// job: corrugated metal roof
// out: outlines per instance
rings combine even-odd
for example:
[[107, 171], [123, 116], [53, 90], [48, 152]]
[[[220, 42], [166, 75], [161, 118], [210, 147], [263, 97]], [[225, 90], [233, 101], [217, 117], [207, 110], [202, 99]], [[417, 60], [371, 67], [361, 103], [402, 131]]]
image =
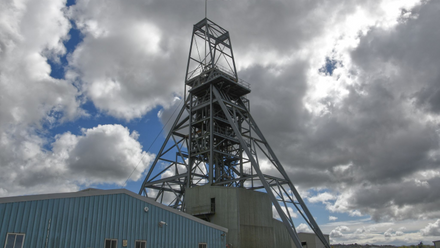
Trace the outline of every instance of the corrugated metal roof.
[[220, 230], [227, 233], [228, 229], [203, 220], [183, 212], [177, 210], [159, 203], [150, 198], [144, 197], [125, 189], [119, 189], [105, 190], [89, 188], [81, 191], [76, 192], [60, 193], [49, 194], [33, 195], [22, 196], [8, 197], [0, 198], [0, 204], [5, 203], [9, 203], [22, 202], [44, 200], [52, 199], [71, 198], [92, 196], [107, 195], [121, 194], [125, 194], [155, 206], [171, 212], [194, 221], [198, 222], [207, 226]]

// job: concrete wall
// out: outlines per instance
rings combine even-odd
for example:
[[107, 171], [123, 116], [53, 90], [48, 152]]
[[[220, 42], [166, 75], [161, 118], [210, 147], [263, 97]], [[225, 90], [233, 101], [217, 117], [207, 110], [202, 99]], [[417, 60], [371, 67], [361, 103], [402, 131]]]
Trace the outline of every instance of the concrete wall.
[[231, 188], [219, 187], [214, 187], [204, 186], [196, 187], [186, 190], [185, 195], [185, 202], [186, 212], [193, 215], [200, 214], [209, 210], [211, 205], [211, 198], [216, 198], [215, 211], [215, 215], [209, 215], [210, 222], [223, 227], [228, 227], [228, 233], [226, 241], [228, 243], [235, 244], [239, 244], [239, 211], [237, 203], [237, 191]]
[[[313, 233], [298, 233], [298, 235], [300, 239], [301, 242], [306, 242], [306, 246], [303, 245], [303, 248], [325, 248], [324, 244], [322, 243], [318, 237]], [[329, 244], [329, 235], [324, 235], [324, 236]]]
[[274, 247], [287, 247], [296, 248], [296, 247], [293, 242], [293, 241], [290, 237], [289, 233], [287, 231], [285, 226], [283, 222], [279, 221], [280, 220], [273, 219], [274, 233], [275, 234]]
[[[284, 248], [289, 247], [296, 248], [288, 233], [284, 224], [280, 221], [273, 219], [272, 210], [272, 204], [267, 193], [252, 191], [240, 188], [234, 188], [205, 185], [188, 189], [186, 189], [185, 198], [186, 212], [201, 217], [209, 217], [209, 221], [214, 224], [228, 228], [227, 244], [232, 244], [232, 248], [266, 248], [279, 247]], [[314, 233], [298, 233], [301, 242], [306, 242], [308, 248], [326, 248]], [[209, 213], [211, 206], [211, 198], [215, 198], [215, 213]], [[328, 242], [330, 236], [324, 235]], [[209, 214], [205, 215], [199, 215], [204, 212]]]
[[272, 205], [267, 194], [263, 193], [241, 189], [237, 190], [238, 202], [240, 213], [240, 217], [239, 221], [240, 227], [240, 247], [247, 247], [251, 248], [258, 247], [274, 247], [274, 232], [272, 220], [273, 220], [272, 213]]
[[435, 248], [440, 248], [440, 240], [436, 241], [433, 241]]
[[[219, 187], [206, 185], [204, 186], [196, 187], [186, 190], [185, 197], [185, 203], [188, 214], [199, 214], [201, 209], [208, 209], [211, 202], [211, 198], [216, 198], [215, 214], [210, 215], [210, 221], [214, 224], [228, 228], [227, 244], [232, 244], [233, 248], [260, 248], [287, 247], [283, 244], [290, 244], [290, 238], [283, 224], [274, 227], [274, 223], [278, 223], [273, 219], [272, 212], [272, 204], [267, 194], [259, 192], [238, 188]], [[275, 243], [280, 244], [275, 247]]]

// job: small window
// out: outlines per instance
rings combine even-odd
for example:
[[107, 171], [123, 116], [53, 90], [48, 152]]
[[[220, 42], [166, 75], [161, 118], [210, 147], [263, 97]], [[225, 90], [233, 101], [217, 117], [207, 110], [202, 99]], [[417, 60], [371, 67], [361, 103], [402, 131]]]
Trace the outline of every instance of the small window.
[[117, 248], [117, 239], [106, 239], [105, 242], [105, 248]]
[[211, 213], [215, 213], [215, 198], [211, 198]]
[[142, 240], [136, 240], [135, 243], [135, 248], [146, 248], [146, 241]]
[[199, 243], [198, 248], [207, 248], [207, 244], [205, 243]]
[[8, 233], [6, 239], [5, 248], [21, 248], [23, 247], [24, 239], [25, 234], [12, 233]]

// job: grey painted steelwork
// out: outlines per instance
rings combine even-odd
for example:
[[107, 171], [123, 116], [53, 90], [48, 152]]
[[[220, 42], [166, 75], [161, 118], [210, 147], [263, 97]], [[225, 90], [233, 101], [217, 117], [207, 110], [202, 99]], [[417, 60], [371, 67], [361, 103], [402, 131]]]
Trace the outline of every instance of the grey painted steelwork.
[[[294, 207], [326, 247], [330, 247], [320, 229], [254, 120], [249, 112], [249, 102], [245, 95], [251, 92], [249, 84], [239, 79], [237, 75], [229, 32], [206, 18], [194, 25], [186, 72], [184, 104], [142, 185], [139, 194], [146, 196], [154, 196], [156, 201], [185, 211], [184, 197], [186, 188], [204, 185], [231, 187], [241, 187], [251, 190], [265, 190], [272, 202], [297, 247], [302, 247], [288, 208]], [[262, 169], [261, 163], [270, 165]]]

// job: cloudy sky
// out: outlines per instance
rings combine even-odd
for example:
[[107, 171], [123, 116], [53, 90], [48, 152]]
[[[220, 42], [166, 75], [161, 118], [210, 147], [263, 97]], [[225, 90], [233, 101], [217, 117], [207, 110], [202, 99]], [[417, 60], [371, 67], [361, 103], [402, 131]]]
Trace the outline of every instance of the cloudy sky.
[[[329, 233], [333, 243], [418, 244], [440, 239], [440, 128], [440, 0], [342, 0], [338, 1], [264, 0], [210, 0], [208, 4], [208, 18], [230, 31], [239, 77], [251, 84], [251, 109], [254, 117], [325, 233]], [[163, 139], [162, 127], [168, 113], [172, 113], [183, 94], [183, 84], [192, 26], [204, 17], [204, 0], [38, 0], [0, 0], [0, 196], [75, 191], [89, 187], [108, 189], [124, 187], [136, 192]], [[296, 222], [299, 231], [307, 229], [299, 217]]]

